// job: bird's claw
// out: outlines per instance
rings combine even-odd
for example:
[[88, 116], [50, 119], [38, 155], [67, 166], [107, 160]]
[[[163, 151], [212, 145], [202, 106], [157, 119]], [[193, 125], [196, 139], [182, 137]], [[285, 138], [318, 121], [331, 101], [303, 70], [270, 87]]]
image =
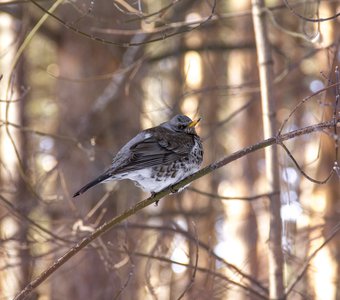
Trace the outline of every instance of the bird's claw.
[[170, 193], [173, 194], [177, 193], [179, 190], [180, 189], [176, 189], [174, 186], [170, 186]]
[[[173, 194], [177, 193], [177, 192], [180, 190], [174, 187], [175, 186], [170, 186], [170, 193]], [[153, 197], [157, 194], [155, 192], [151, 192], [151, 196], [149, 197]], [[158, 206], [160, 200], [156, 200], [155, 202], [155, 206]]]
[[[151, 192], [151, 196], [149, 197], [153, 198], [156, 194], [156, 192]], [[155, 202], [155, 206], [158, 206], [159, 200], [156, 200]]]

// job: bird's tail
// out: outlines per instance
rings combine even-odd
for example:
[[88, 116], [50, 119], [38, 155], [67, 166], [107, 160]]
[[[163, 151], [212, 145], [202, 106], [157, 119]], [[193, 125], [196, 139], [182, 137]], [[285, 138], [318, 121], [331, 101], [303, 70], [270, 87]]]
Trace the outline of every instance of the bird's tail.
[[74, 192], [73, 198], [79, 196], [79, 195], [84, 193], [85, 192], [89, 189], [98, 184], [106, 180], [112, 176], [112, 173], [110, 172], [106, 172], [99, 176], [95, 179], [87, 184], [78, 191], [75, 194]]

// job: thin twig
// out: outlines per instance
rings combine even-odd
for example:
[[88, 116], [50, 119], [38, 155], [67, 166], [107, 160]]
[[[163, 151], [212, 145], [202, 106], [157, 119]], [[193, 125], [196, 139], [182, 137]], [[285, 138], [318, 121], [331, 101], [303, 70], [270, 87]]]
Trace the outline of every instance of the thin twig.
[[284, 143], [280, 143], [281, 146], [285, 151], [294, 164], [298, 169], [302, 175], [312, 182], [318, 184], [324, 184], [328, 182], [332, 175], [333, 175], [334, 171], [332, 168], [329, 172], [329, 173], [325, 179], [319, 180], [315, 179], [311, 177], [306, 173], [301, 168], [296, 160], [290, 152], [288, 148], [286, 147]]
[[210, 256], [212, 256], [215, 260], [219, 262], [227, 268], [229, 268], [231, 272], [235, 275], [241, 276], [243, 281], [245, 279], [265, 293], [268, 293], [268, 290], [257, 280], [253, 277], [249, 275], [233, 264], [228, 262], [222, 257], [215, 253], [211, 246], [194, 237], [187, 231], [183, 229], [174, 222], [174, 227], [153, 225], [139, 224], [128, 223], [128, 224], [123, 226], [119, 225], [115, 228], [120, 229], [126, 229], [126, 227], [133, 229], [153, 230], [160, 231], [169, 231], [181, 235], [190, 241], [198, 243], [199, 247], [208, 252]]
[[303, 99], [292, 109], [287, 118], [283, 121], [281, 126], [278, 132], [279, 136], [281, 134], [284, 128], [289, 120], [303, 104], [311, 99], [315, 96], [320, 94], [328, 90], [332, 87], [336, 87], [340, 86], [340, 82], [338, 82], [330, 85], [317, 91], [311, 95], [308, 96]]
[[302, 16], [302, 15], [295, 11], [289, 3], [288, 0], [283, 0], [283, 1], [287, 7], [293, 14], [302, 19], [305, 21], [309, 22], [318, 23], [327, 21], [334, 20], [338, 17], [340, 16], [340, 12], [335, 14], [332, 16], [324, 18], [310, 18]]
[[206, 17], [196, 25], [192, 26], [185, 25], [177, 30], [169, 32], [171, 29], [171, 27], [167, 27], [161, 34], [161, 36], [150, 39], [140, 42], [118, 42], [111, 40], [105, 39], [97, 36], [93, 36], [93, 35], [81, 30], [74, 26], [64, 21], [56, 15], [47, 11], [44, 7], [34, 0], [30, 0], [32, 3], [45, 13], [57, 21], [65, 27], [79, 35], [92, 40], [102, 43], [111, 45], [115, 45], [120, 47], [127, 48], [133, 46], [138, 46], [147, 44], [163, 40], [176, 35], [192, 31], [202, 26], [211, 20], [215, 13], [216, 4], [216, 0], [213, 2], [213, 6], [209, 16]]
[[312, 259], [316, 256], [319, 251], [323, 249], [326, 244], [328, 243], [339, 233], [340, 229], [340, 223], [339, 223], [334, 227], [333, 231], [317, 249], [308, 257], [301, 269], [298, 273], [296, 277], [287, 288], [285, 293], [286, 297], [290, 294], [296, 285], [302, 278], [306, 272]]
[[179, 300], [183, 298], [186, 293], [191, 289], [194, 283], [197, 271], [199, 256], [199, 241], [196, 227], [194, 222], [193, 225], [195, 236], [195, 253], [196, 251], [195, 257], [195, 261], [192, 275], [188, 285], [187, 285], [185, 289], [177, 299]]
[[136, 256], [149, 258], [156, 259], [160, 261], [179, 265], [179, 266], [183, 266], [190, 269], [197, 269], [197, 271], [208, 274], [212, 276], [223, 280], [230, 284], [234, 285], [240, 288], [245, 291], [246, 291], [247, 294], [252, 294], [258, 297], [258, 298], [268, 300], [268, 299], [267, 295], [264, 295], [259, 292], [251, 287], [243, 284], [238, 281], [233, 280], [229, 278], [223, 274], [216, 272], [208, 268], [201, 267], [190, 264], [183, 263], [175, 261], [172, 260], [166, 257], [160, 256], [154, 256], [147, 253], [136, 252], [132, 252], [133, 255]]
[[257, 200], [263, 198], [268, 198], [275, 194], [279, 194], [281, 192], [277, 191], [269, 193], [257, 194], [257, 195], [245, 197], [246, 196], [232, 196], [234, 197], [228, 196], [224, 196], [207, 192], [199, 190], [193, 187], [188, 187], [188, 190], [198, 193], [201, 195], [217, 199], [224, 200], [237, 200], [250, 201]]
[[[333, 115], [333, 120], [336, 120], [340, 113], [339, 104], [340, 100], [340, 81], [339, 68], [340, 67], [336, 66], [335, 71], [336, 86], [335, 87], [335, 97]], [[335, 123], [334, 127], [334, 131], [335, 147], [335, 162], [338, 163], [338, 158], [339, 140], [340, 140], [339, 137], [337, 130], [337, 126]]]
[[61, 237], [46, 229], [34, 221], [26, 215], [20, 212], [20, 210], [15, 207], [11, 202], [4, 197], [5, 196], [0, 195], [0, 201], [4, 203], [12, 213], [15, 216], [20, 220], [25, 220], [35, 228], [40, 231], [50, 236], [55, 240], [61, 241], [68, 244], [74, 242], [73, 240], [69, 240]]

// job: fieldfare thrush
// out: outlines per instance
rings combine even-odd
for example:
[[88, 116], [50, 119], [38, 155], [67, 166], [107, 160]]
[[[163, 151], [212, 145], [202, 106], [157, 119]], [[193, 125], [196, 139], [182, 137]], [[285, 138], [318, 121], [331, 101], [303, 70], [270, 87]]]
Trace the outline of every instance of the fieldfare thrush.
[[184, 115], [175, 115], [170, 121], [163, 123], [158, 126], [144, 130], [138, 134], [126, 144], [122, 147], [113, 159], [111, 167], [95, 179], [87, 184], [73, 195], [73, 198], [85, 192], [90, 188], [102, 182], [114, 180], [130, 179], [138, 186], [147, 192], [156, 193], [169, 186], [174, 184], [197, 171], [202, 163], [203, 157], [203, 147], [200, 139], [195, 130], [195, 126], [201, 120], [199, 119], [193, 121], [188, 117]]

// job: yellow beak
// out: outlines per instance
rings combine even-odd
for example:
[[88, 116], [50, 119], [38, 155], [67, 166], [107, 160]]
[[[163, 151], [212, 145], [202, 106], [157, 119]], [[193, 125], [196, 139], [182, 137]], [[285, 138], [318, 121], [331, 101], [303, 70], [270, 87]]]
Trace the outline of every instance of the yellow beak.
[[188, 127], [190, 128], [194, 127], [200, 122], [201, 118], [197, 118], [199, 119], [193, 121], [190, 123], [189, 123]]

